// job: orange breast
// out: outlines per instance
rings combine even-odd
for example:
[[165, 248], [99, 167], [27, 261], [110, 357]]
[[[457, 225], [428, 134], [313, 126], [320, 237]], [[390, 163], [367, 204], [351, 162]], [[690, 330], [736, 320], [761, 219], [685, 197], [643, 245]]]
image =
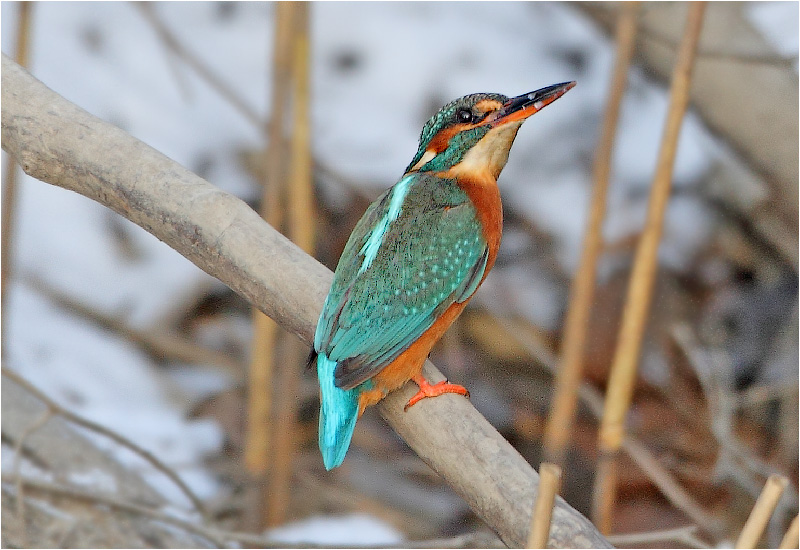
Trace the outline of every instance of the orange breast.
[[484, 237], [488, 245], [489, 252], [486, 270], [484, 274], [484, 278], [494, 264], [500, 244], [502, 234], [503, 218], [502, 204], [499, 189], [494, 178], [487, 174], [482, 177], [467, 177], [460, 175], [457, 179], [459, 186], [465, 191], [476, 208], [483, 231]]

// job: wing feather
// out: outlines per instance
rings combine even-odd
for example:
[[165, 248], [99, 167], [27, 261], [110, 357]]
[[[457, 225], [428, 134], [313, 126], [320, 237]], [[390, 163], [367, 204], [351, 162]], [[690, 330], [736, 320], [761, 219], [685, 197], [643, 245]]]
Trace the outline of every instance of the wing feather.
[[335, 384], [342, 389], [353, 388], [375, 375], [420, 337], [451, 304], [465, 301], [477, 288], [485, 272], [488, 250], [474, 206], [464, 192], [451, 180], [444, 180], [428, 174], [414, 174], [389, 190], [368, 208], [354, 230], [343, 253], [317, 327], [315, 349], [338, 363], [335, 372]]

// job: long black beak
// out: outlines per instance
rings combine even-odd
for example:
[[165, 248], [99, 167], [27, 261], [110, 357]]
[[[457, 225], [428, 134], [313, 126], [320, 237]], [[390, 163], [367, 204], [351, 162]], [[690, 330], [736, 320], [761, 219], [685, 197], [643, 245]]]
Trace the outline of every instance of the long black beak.
[[498, 118], [493, 121], [491, 125], [497, 125], [504, 124], [508, 122], [523, 120], [537, 112], [563, 95], [577, 84], [574, 80], [545, 87], [535, 91], [509, 99], [504, 105]]

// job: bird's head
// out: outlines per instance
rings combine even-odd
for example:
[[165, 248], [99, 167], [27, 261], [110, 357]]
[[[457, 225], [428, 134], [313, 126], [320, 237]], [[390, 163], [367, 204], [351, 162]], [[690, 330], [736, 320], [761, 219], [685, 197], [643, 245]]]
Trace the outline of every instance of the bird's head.
[[516, 97], [510, 98], [501, 94], [485, 93], [471, 94], [455, 100], [444, 106], [424, 125], [420, 138], [419, 148], [414, 158], [406, 169], [406, 173], [426, 171], [444, 173], [456, 178], [460, 175], [480, 176], [486, 174], [496, 179], [507, 161], [509, 150], [523, 121], [560, 97], [574, 86], [576, 82], [567, 82], [550, 86]]

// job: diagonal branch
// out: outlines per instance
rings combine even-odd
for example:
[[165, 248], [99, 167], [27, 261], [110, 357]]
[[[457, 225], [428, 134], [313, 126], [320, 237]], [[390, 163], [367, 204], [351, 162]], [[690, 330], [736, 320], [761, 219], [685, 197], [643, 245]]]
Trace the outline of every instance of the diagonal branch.
[[[220, 190], [123, 131], [100, 120], [54, 93], [4, 55], [2, 65], [2, 146], [31, 177], [80, 193], [110, 208], [147, 230], [225, 284], [305, 341], [309, 342], [333, 274], [282, 236], [239, 199]], [[463, 397], [450, 395], [422, 402], [404, 414], [403, 405], [414, 391], [409, 385], [388, 396], [379, 407], [381, 414], [406, 442], [461, 495], [476, 513], [509, 545], [524, 546], [539, 476], [516, 450]], [[609, 545], [589, 521], [559, 498], [555, 505], [549, 543], [551, 547], [605, 547]], [[444, 378], [429, 362], [425, 374], [434, 382]]]

